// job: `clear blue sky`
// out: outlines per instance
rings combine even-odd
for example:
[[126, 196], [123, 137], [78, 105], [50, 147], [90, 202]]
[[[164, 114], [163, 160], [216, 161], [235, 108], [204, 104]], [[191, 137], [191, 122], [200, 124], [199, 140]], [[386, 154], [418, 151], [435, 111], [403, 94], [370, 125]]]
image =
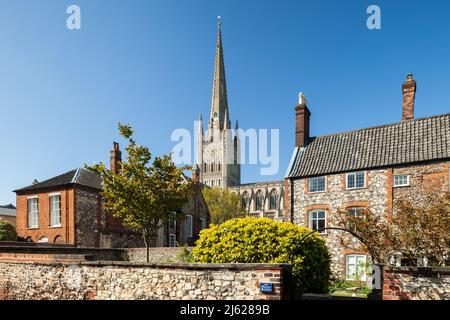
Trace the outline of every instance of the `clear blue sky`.
[[[306, 93], [312, 113], [311, 135], [319, 135], [395, 122], [401, 119], [401, 85], [408, 72], [413, 72], [418, 84], [416, 103], [416, 118], [450, 112], [450, 26], [448, 1], [229, 1], [170, 1], [42, 0], [38, 1], [0, 0], [0, 203], [15, 203], [14, 189], [28, 185], [35, 179], [42, 180], [88, 163], [108, 160], [112, 141], [119, 140], [116, 127], [118, 121], [133, 124], [138, 142], [149, 146], [155, 155], [170, 152], [174, 144], [169, 138], [175, 128], [193, 129], [193, 122], [201, 112], [206, 119], [209, 114], [216, 35], [217, 15], [222, 17], [223, 37], [231, 121], [238, 119], [242, 128], [279, 128], [281, 140], [279, 175], [261, 178], [258, 166], [245, 166], [242, 170], [243, 182], [282, 178], [292, 151], [294, 140], [294, 110], [299, 90]], [[66, 28], [66, 7], [71, 4], [80, 5], [82, 12], [82, 30], [72, 32]], [[371, 4], [379, 4], [382, 14], [382, 30], [366, 29], [366, 8]]]

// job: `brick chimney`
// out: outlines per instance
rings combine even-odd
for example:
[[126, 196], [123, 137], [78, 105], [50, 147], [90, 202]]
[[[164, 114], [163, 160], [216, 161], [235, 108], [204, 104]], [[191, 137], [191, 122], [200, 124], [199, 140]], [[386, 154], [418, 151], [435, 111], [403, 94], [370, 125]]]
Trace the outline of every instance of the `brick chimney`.
[[310, 131], [310, 116], [311, 114], [307, 106], [307, 100], [303, 93], [299, 93], [299, 104], [295, 107], [296, 113], [296, 124], [295, 139], [295, 143], [296, 147], [305, 147], [308, 143]]
[[195, 165], [195, 166], [192, 171], [192, 180], [195, 182], [199, 182], [200, 180], [200, 169], [198, 165]]
[[416, 87], [416, 82], [413, 78], [413, 77], [412, 73], [408, 74], [406, 79], [402, 86], [403, 100], [403, 105], [402, 120], [407, 120], [414, 119], [414, 107]]
[[121, 168], [121, 164], [120, 163], [122, 160], [122, 154], [119, 148], [119, 144], [117, 142], [113, 142], [113, 148], [110, 152], [110, 170], [115, 173], [118, 173]]

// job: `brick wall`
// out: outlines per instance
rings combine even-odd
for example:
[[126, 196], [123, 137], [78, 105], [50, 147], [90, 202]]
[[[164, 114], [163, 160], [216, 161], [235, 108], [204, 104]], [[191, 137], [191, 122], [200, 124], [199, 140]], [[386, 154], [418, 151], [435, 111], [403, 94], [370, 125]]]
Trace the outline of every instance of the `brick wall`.
[[[170, 265], [144, 264], [137, 264], [122, 262], [44, 263], [10, 263], [0, 262], [0, 299], [20, 299], [27, 300], [50, 299], [88, 299], [103, 300], [136, 299], [159, 300], [176, 299], [197, 300], [244, 299], [248, 300], [271, 299], [277, 300], [290, 298], [289, 285], [290, 266], [281, 264], [175, 264]], [[268, 294], [260, 293], [260, 283], [271, 283], [274, 289], [273, 293]]]
[[[37, 242], [43, 237], [48, 238], [48, 243], [61, 242], [71, 244], [75, 244], [75, 238], [74, 227], [75, 223], [74, 216], [74, 188], [64, 189], [52, 190], [47, 192], [33, 193], [28, 193], [17, 195], [16, 230], [19, 237]], [[50, 201], [49, 196], [53, 193], [61, 193], [61, 227], [50, 227]], [[34, 196], [38, 197], [39, 212], [38, 221], [39, 228], [35, 229], [28, 228], [28, 210], [27, 199]]]
[[450, 268], [428, 268], [406, 267], [397, 267], [395, 268], [388, 268], [384, 270], [383, 296], [383, 300], [450, 300]]

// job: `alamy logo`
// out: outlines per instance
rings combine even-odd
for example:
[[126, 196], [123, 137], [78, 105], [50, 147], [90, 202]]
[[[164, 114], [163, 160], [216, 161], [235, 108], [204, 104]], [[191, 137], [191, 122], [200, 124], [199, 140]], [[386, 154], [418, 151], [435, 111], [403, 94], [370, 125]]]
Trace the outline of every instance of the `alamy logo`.
[[[278, 173], [279, 169], [279, 156], [280, 142], [279, 129], [250, 129], [244, 130], [240, 128], [238, 129], [226, 129], [224, 135], [228, 135], [230, 138], [226, 139], [227, 143], [225, 150], [233, 150], [234, 146], [234, 140], [232, 137], [239, 136], [239, 144], [237, 151], [236, 160], [233, 152], [226, 152], [225, 155], [227, 157], [226, 162], [229, 164], [242, 164], [261, 165], [260, 174], [266, 176], [274, 175]], [[183, 128], [178, 128], [173, 131], [171, 137], [171, 141], [178, 143], [171, 150], [173, 162], [177, 165], [186, 164], [193, 164], [195, 161], [192, 156], [192, 150], [200, 153], [197, 138], [193, 139], [190, 130]], [[200, 124], [198, 121], [194, 121], [194, 128], [198, 128]]]
[[371, 14], [370, 15], [367, 19], [366, 24], [368, 29], [371, 30], [377, 30], [381, 29], [381, 10], [379, 6], [377, 5], [370, 5], [367, 9], [367, 14]]
[[66, 21], [66, 25], [69, 30], [80, 30], [81, 28], [81, 10], [79, 6], [75, 5], [71, 5], [67, 7], [66, 13], [70, 15], [69, 16]]

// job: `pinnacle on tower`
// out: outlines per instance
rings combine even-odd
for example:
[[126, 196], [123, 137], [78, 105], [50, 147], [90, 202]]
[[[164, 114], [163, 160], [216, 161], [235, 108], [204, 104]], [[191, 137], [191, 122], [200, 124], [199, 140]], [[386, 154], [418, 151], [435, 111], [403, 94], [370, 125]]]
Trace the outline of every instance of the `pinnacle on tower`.
[[218, 29], [216, 49], [215, 64], [214, 72], [213, 89], [212, 97], [211, 108], [210, 122], [215, 123], [217, 127], [222, 131], [226, 125], [225, 122], [225, 115], [229, 120], [228, 107], [226, 81], [224, 61], [222, 41], [221, 28], [221, 21], [219, 16], [218, 18]]

